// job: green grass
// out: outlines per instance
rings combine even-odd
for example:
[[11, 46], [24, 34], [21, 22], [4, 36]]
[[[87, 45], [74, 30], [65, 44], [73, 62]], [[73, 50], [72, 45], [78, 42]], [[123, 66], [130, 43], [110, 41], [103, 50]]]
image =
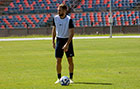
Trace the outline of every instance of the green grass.
[[[51, 41], [49, 40], [33, 41], [18, 41], [4, 42], [0, 42], [0, 89], [139, 89], [140, 87], [140, 39], [91, 39], [87, 40], [74, 40], [74, 44], [75, 54], [74, 61], [75, 65], [74, 80], [78, 84], [72, 84], [68, 86], [62, 86], [59, 84], [55, 85], [54, 82], [55, 82], [57, 77], [56, 74], [55, 65], [56, 61], [54, 55], [54, 50], [52, 47]], [[62, 66], [63, 70], [62, 71], [62, 75], [69, 76], [68, 73], [68, 66], [67, 61], [65, 56], [63, 59]]]

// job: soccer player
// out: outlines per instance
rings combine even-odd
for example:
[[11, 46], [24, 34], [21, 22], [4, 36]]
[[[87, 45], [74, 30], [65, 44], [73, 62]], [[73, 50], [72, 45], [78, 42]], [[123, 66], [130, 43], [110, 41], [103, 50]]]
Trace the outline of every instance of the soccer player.
[[[72, 39], [74, 35], [74, 27], [71, 17], [66, 14], [67, 12], [67, 6], [63, 4], [60, 4], [58, 7], [58, 15], [55, 16], [53, 20], [52, 36], [52, 41], [53, 47], [55, 50], [55, 56], [57, 61], [56, 66], [57, 73], [58, 79], [55, 83], [56, 84], [60, 82], [61, 74], [62, 66], [61, 68], [61, 63], [64, 52], [65, 52], [68, 62], [69, 66], [69, 67], [70, 83], [74, 83], [72, 79], [73, 77], [73, 73], [74, 67], [73, 58], [72, 58], [74, 55], [73, 46]], [[56, 43], [55, 45], [55, 37], [57, 38]]]

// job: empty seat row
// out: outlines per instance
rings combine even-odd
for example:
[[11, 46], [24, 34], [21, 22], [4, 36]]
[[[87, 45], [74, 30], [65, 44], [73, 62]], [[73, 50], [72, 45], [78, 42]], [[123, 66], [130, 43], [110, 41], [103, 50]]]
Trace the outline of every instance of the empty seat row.
[[[22, 13], [26, 13], [24, 12], [31, 13], [37, 13], [41, 12], [43, 13], [50, 12], [48, 13], [56, 12], [57, 10], [58, 5], [62, 3], [64, 3], [68, 5], [69, 7], [71, 3], [72, 5], [73, 3], [73, 1], [71, 0], [13, 0], [13, 2], [11, 2], [9, 6], [5, 8], [3, 13], [9, 14]], [[97, 11], [104, 8], [109, 9], [110, 5], [110, 0], [81, 0], [80, 4], [78, 5], [77, 9], [82, 9], [84, 12], [89, 11]], [[134, 7], [139, 3], [140, 3], [138, 0], [111, 0], [112, 2], [112, 9], [116, 9], [114, 10], [120, 9], [118, 10], [122, 9], [126, 9], [128, 10]]]
[[[0, 29], [9, 28], [9, 29], [16, 28], [39, 28], [43, 26], [49, 25], [50, 27], [52, 24], [52, 20], [54, 16], [53, 14], [34, 14], [30, 15], [21, 15], [1, 16], [0, 19]], [[73, 20], [75, 27], [88, 27], [105, 26], [110, 26], [109, 21], [110, 13], [108, 12], [89, 12], [85, 13], [86, 12], [82, 13], [73, 13], [69, 14], [70, 16]], [[140, 25], [140, 11], [116, 11], [112, 13], [113, 21], [113, 25], [116, 26], [121, 26], [136, 25]]]
[[10, 29], [15, 28], [37, 28], [41, 27], [41, 26], [46, 24], [49, 23], [49, 22], [52, 17], [52, 15], [50, 14], [40, 14], [36, 15], [34, 14], [32, 15], [17, 15], [5, 16], [1, 16], [0, 19], [0, 27], [1, 29], [8, 28]]
[[[71, 18], [72, 18], [74, 22], [76, 27], [89, 27], [90, 25], [90, 27], [94, 26], [92, 27], [97, 26], [110, 26], [109, 21], [110, 13], [108, 12], [89, 12], [87, 13], [73, 13], [71, 14]], [[112, 13], [113, 21], [113, 25], [116, 26], [122, 26], [135, 25], [139, 25], [140, 23], [140, 12], [138, 11], [117, 11]]]

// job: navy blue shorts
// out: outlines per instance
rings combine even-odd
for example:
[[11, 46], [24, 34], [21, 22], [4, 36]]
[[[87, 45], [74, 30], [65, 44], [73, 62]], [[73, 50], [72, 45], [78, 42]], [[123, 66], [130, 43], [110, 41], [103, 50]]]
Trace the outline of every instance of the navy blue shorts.
[[[55, 57], [58, 58], [62, 58], [64, 53], [64, 50], [62, 49], [63, 47], [66, 43], [68, 39], [69, 38], [58, 38], [57, 36], [56, 44], [55, 53]], [[66, 52], [65, 53], [68, 59], [68, 57], [73, 57], [74, 56], [73, 45], [72, 40], [69, 45], [68, 51]]]

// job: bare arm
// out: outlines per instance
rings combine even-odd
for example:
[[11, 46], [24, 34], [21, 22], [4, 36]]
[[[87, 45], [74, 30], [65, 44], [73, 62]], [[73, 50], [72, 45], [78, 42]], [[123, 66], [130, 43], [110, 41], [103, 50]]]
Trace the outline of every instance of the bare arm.
[[53, 26], [52, 31], [52, 40], [53, 48], [55, 48], [55, 42], [56, 32], [56, 28], [57, 27]]
[[65, 53], [66, 51], [67, 53], [69, 45], [72, 40], [72, 39], [74, 35], [74, 28], [70, 28], [72, 29], [69, 29], [70, 33], [70, 35], [67, 42], [66, 43], [63, 47], [62, 50], [63, 48]]

